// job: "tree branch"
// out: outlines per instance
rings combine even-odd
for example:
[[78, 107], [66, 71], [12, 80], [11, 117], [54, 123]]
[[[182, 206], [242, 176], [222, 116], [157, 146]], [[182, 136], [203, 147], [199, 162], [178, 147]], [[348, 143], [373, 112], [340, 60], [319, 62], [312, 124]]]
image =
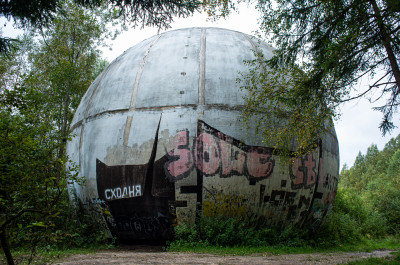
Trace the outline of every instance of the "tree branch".
[[21, 216], [25, 213], [31, 212], [32, 213], [43, 213], [43, 211], [34, 209], [23, 209], [15, 215], [6, 220], [5, 222], [0, 225], [0, 229], [2, 229], [13, 221]]

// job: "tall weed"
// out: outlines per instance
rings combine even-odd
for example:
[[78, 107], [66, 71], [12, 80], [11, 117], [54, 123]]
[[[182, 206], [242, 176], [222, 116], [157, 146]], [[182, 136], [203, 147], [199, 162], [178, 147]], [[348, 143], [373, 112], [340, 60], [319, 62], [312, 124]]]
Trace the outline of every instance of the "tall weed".
[[292, 227], [287, 227], [283, 229], [269, 226], [261, 219], [253, 218], [237, 218], [220, 216], [212, 217], [203, 216], [197, 220], [196, 224], [190, 227], [186, 225], [177, 226], [175, 229], [175, 240], [169, 243], [170, 248], [182, 246], [205, 246], [236, 247], [245, 246], [249, 247], [278, 245], [293, 246], [301, 246], [305, 244], [305, 232], [299, 229]]

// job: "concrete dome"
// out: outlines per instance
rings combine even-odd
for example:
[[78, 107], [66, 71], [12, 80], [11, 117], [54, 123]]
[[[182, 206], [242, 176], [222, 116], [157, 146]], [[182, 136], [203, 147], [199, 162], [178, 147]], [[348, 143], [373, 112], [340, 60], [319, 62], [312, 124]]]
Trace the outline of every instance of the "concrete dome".
[[80, 166], [79, 175], [86, 178], [86, 185], [82, 187], [75, 183], [69, 186], [70, 195], [74, 195], [103, 221], [106, 227], [122, 238], [169, 238], [174, 225], [181, 223], [193, 224], [197, 214], [234, 216], [251, 214], [266, 218], [272, 224], [318, 227], [331, 209], [336, 191], [339, 169], [338, 144], [334, 130], [325, 136], [317, 150], [295, 162], [293, 166], [286, 170], [279, 166], [279, 158], [273, 155], [273, 148], [263, 145], [261, 139], [254, 135], [254, 130], [246, 130], [238, 119], [240, 106], [244, 104], [245, 91], [239, 89], [236, 80], [239, 74], [249, 72], [243, 61], [253, 59], [253, 50], [261, 51], [267, 58], [272, 56], [272, 48], [250, 36], [239, 32], [216, 28], [190, 28], [167, 32], [148, 39], [134, 46], [112, 62], [92, 84], [83, 98], [72, 121], [72, 131], [75, 136], [67, 145], [67, 152], [73, 162]]

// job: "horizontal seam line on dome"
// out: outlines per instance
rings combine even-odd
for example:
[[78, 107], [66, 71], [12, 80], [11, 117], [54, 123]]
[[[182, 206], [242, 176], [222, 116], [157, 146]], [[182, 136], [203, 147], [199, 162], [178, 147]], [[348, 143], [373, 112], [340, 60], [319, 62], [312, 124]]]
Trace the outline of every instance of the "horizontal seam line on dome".
[[109, 114], [120, 113], [129, 112], [129, 109], [120, 109], [116, 110], [111, 110], [98, 113], [95, 114], [91, 116], [84, 118], [73, 125], [70, 128], [71, 131], [78, 127], [79, 126], [83, 123], [83, 121], [87, 122], [98, 118], [105, 115]]
[[145, 107], [138, 107], [134, 110], [143, 110], [160, 109], [170, 109], [179, 107], [183, 107], [196, 108], [197, 106], [197, 104], [181, 104], [183, 105], [178, 105], [162, 106]]
[[[184, 105], [173, 105], [169, 106], [153, 107], [137, 107], [133, 110], [127, 109], [123, 109], [107, 111], [101, 112], [83, 119], [72, 125], [70, 128], [71, 131], [82, 125], [83, 121], [87, 122], [108, 114], [121, 113], [128, 112], [133, 111], [131, 112], [139, 111], [154, 110], [171, 109], [179, 107], [188, 108], [193, 108], [195, 109], [199, 106], [195, 104], [186, 104]], [[244, 105], [230, 106], [222, 104], [206, 104], [205, 107], [206, 110], [214, 109], [225, 110], [240, 110], [244, 108]]]

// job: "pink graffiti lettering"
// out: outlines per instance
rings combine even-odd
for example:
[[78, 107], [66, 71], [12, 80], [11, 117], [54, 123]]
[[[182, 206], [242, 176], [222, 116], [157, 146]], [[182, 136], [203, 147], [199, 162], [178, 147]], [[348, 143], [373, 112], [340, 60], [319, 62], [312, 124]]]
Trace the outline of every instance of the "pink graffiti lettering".
[[165, 164], [165, 170], [169, 172], [170, 176], [174, 176], [174, 180], [183, 179], [186, 175], [192, 168], [194, 163], [192, 158], [191, 153], [188, 147], [189, 135], [188, 131], [180, 131], [175, 135], [174, 144], [174, 149], [167, 153], [170, 160], [171, 161]]
[[[291, 171], [292, 183], [292, 188], [296, 189], [299, 188], [304, 187], [309, 187], [315, 184], [317, 180], [317, 176], [315, 170], [316, 166], [316, 162], [313, 158], [313, 155], [314, 154], [310, 153], [300, 158], [295, 159], [292, 165]], [[322, 159], [319, 161], [322, 162]], [[321, 162], [320, 165], [322, 164]]]
[[295, 176], [294, 183], [296, 185], [302, 184], [304, 181], [304, 174], [302, 170], [299, 169], [302, 167], [302, 162], [301, 158], [297, 158], [293, 163], [292, 168], [294, 176]]
[[[249, 180], [254, 181], [269, 177], [272, 173], [274, 166], [274, 161], [271, 154], [272, 151], [268, 148], [260, 147], [250, 147], [250, 151], [247, 152], [238, 147], [234, 147], [234, 139], [219, 132], [216, 136], [206, 132], [202, 132], [194, 139], [193, 150], [193, 154], [189, 147], [189, 132], [187, 130], [178, 132], [174, 139], [173, 150], [167, 152], [168, 161], [164, 164], [165, 172], [170, 181], [175, 181], [187, 177], [194, 167], [206, 176], [210, 176], [219, 173], [224, 177], [234, 174], [245, 175]], [[249, 148], [249, 146], [244, 147]]]
[[226, 141], [220, 140], [219, 143], [221, 154], [222, 174], [225, 175], [229, 175], [232, 171], [236, 172], [240, 174], [243, 174], [245, 161], [246, 159], [245, 152], [241, 151], [242, 150], [236, 151], [234, 151], [231, 144], [227, 143]]
[[198, 169], [202, 172], [207, 175], [211, 175], [216, 173], [219, 168], [219, 154], [216, 142], [213, 136], [209, 134], [203, 132], [197, 137], [194, 152], [196, 155], [196, 165]]
[[257, 178], [265, 177], [270, 175], [272, 172], [273, 168], [273, 164], [271, 160], [270, 159], [271, 155], [269, 154], [260, 153], [261, 150], [253, 150], [248, 153], [247, 166], [249, 174]]
[[313, 159], [311, 152], [309, 155], [308, 153], [307, 159], [305, 162], [305, 166], [307, 169], [307, 185], [311, 185], [315, 183], [316, 181], [316, 175], [314, 171], [316, 164], [316, 163]]

